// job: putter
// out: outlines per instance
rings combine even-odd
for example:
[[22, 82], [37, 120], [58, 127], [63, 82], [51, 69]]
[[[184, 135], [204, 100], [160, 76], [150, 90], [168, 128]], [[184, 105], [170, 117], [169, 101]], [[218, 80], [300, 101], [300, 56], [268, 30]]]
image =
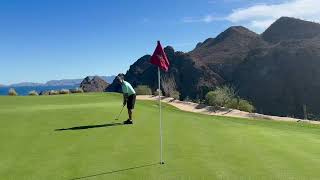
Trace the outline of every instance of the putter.
[[114, 119], [117, 120], [118, 120], [124, 108], [124, 106], [122, 106], [122, 108], [120, 112], [116, 118]]

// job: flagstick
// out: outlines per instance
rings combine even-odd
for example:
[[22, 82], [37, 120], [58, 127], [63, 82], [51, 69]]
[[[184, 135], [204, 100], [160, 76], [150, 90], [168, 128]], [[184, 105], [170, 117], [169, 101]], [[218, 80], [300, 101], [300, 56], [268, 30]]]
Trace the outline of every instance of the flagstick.
[[158, 90], [159, 102], [159, 109], [160, 117], [159, 115], [160, 119], [160, 164], [164, 164], [163, 159], [162, 145], [163, 147], [162, 140], [162, 117], [161, 102], [161, 96], [160, 81], [161, 80], [160, 75], [160, 69], [158, 66], [158, 88], [159, 92]]

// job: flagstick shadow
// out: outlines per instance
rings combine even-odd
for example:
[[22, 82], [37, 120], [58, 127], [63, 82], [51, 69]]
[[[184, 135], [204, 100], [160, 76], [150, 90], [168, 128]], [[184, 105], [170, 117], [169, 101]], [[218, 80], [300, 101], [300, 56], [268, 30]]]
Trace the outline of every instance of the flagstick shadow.
[[112, 123], [106, 124], [94, 125], [78, 126], [73, 127], [69, 128], [55, 129], [55, 131], [59, 131], [74, 130], [82, 130], [94, 128], [100, 128], [105, 127], [118, 126], [125, 125], [125, 124], [118, 122], [120, 123]]
[[147, 167], [152, 166], [161, 165], [158, 163], [151, 163], [153, 164], [149, 164], [138, 166], [122, 169], [116, 170], [105, 172], [100, 173], [86, 176], [80, 177], [78, 177], [70, 179], [68, 180], [76, 180], [81, 179], [90, 178], [98, 176], [106, 175], [120, 172], [131, 170]]

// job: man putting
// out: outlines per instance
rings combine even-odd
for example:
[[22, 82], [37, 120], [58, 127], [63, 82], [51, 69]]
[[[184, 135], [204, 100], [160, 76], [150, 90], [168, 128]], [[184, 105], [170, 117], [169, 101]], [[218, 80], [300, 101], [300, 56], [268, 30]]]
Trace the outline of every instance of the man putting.
[[124, 121], [124, 124], [133, 124], [133, 118], [132, 120], [134, 106], [135, 106], [136, 97], [136, 93], [131, 84], [124, 80], [124, 74], [118, 74], [117, 79], [121, 85], [122, 89], [123, 97], [123, 106], [127, 105], [128, 112], [128, 116], [129, 116], [128, 120]]

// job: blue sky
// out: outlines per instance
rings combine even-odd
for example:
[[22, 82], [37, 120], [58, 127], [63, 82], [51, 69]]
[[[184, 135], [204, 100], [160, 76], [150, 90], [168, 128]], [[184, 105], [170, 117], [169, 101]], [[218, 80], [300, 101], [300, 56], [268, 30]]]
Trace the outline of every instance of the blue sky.
[[320, 5], [318, 0], [287, 0], [283, 1], [267, 0], [166, 0], [159, 1], [147, 0], [116, 0], [112, 1], [101, 0], [0, 0], [0, 84], [8, 84], [27, 81], [36, 82], [43, 82], [54, 79], [82, 78], [88, 75], [111, 75], [126, 71], [139, 57], [153, 52], [157, 40], [161, 40], [163, 46], [170, 45], [177, 50], [186, 52], [192, 50], [197, 43], [210, 37], [214, 37], [231, 25], [243, 25], [259, 33], [261, 32], [276, 19], [281, 16], [292, 16], [318, 22], [320, 15]]

